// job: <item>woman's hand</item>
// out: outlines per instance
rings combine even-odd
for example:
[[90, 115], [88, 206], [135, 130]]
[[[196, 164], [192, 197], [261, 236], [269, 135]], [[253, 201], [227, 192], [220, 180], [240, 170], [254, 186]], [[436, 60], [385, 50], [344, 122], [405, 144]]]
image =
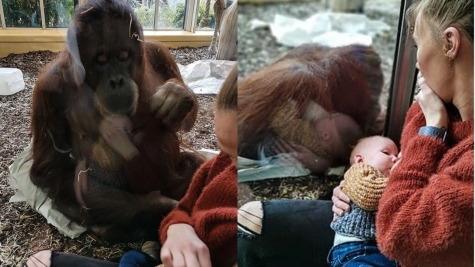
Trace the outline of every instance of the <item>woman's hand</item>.
[[339, 186], [335, 187], [333, 191], [332, 201], [333, 203], [332, 210], [334, 214], [334, 218], [333, 221], [335, 220], [336, 216], [343, 216], [344, 212], [348, 212], [351, 210], [350, 203], [351, 202], [349, 198], [342, 190], [343, 181], [341, 181]]
[[447, 112], [443, 102], [442, 101], [427, 84], [424, 77], [420, 75], [417, 81], [420, 91], [416, 94], [415, 99], [419, 104], [425, 117], [426, 121], [426, 126], [434, 126], [434, 127], [447, 129], [449, 121]]
[[167, 231], [167, 238], [161, 249], [161, 259], [165, 267], [176, 267], [180, 266], [193, 267], [211, 267], [211, 261], [208, 247], [201, 241], [192, 227], [187, 224], [172, 224]]
[[100, 123], [99, 128], [101, 135], [109, 146], [117, 153], [124, 157], [128, 161], [129, 161], [140, 153], [139, 152], [131, 140], [132, 136], [131, 130], [132, 128], [132, 124], [131, 120], [127, 117], [122, 115], [112, 115], [104, 118], [104, 120]]

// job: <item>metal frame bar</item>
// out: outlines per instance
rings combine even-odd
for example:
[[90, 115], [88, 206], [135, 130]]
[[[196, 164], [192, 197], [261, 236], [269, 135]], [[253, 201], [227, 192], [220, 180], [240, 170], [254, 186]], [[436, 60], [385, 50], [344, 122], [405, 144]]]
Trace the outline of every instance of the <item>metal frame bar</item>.
[[405, 118], [406, 113], [409, 107], [412, 103], [417, 71], [415, 67], [416, 59], [416, 51], [413, 40], [408, 34], [407, 24], [405, 21], [406, 9], [412, 4], [413, 0], [405, 0], [401, 2], [401, 9], [399, 21], [399, 28], [393, 69], [390, 88], [389, 92], [390, 96], [388, 102], [387, 116], [385, 126], [385, 135], [398, 143], [400, 139]]
[[186, 31], [194, 33], [196, 31], [198, 14], [199, 10], [200, 0], [186, 0], [185, 15], [183, 29]]
[[0, 0], [0, 19], [2, 24], [2, 28], [5, 29], [6, 29], [5, 17], [4, 14], [2, 0]]
[[40, 4], [40, 8], [41, 18], [42, 28], [43, 30], [46, 29], [45, 14], [44, 0], [39, 0]]
[[159, 20], [159, 8], [160, 0], [155, 0], [155, 6], [154, 23], [153, 30], [156, 31], [158, 30]]

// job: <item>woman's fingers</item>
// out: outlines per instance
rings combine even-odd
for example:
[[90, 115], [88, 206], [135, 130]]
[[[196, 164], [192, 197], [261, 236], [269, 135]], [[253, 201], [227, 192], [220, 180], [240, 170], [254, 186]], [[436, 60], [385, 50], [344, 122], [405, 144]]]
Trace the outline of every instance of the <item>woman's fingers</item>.
[[171, 251], [167, 248], [162, 248], [160, 253], [160, 257], [162, 261], [163, 264], [168, 267], [173, 267], [173, 259]]
[[349, 211], [350, 209], [350, 200], [348, 196], [342, 191], [342, 183], [340, 183], [340, 185], [334, 188], [333, 193], [332, 200], [333, 204], [332, 209], [333, 213], [337, 214], [338, 216], [342, 216], [344, 213]]
[[203, 267], [212, 267], [211, 263], [209, 250], [207, 246], [203, 244], [203, 246], [198, 249], [198, 258], [200, 265], [198, 266]]
[[415, 95], [414, 99], [418, 102], [425, 117], [427, 126], [433, 126], [441, 128], [448, 126], [448, 117], [446, 109], [442, 100], [429, 86], [426, 82], [425, 78], [421, 75], [418, 79], [417, 82], [420, 89], [418, 93]]

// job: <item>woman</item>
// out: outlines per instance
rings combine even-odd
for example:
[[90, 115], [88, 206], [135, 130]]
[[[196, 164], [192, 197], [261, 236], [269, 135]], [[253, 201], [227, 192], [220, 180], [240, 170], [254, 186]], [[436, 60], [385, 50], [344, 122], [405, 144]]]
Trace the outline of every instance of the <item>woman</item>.
[[[421, 90], [416, 97], [416, 102], [408, 111], [401, 139], [402, 158], [391, 175], [387, 187], [380, 201], [376, 224], [377, 240], [382, 253], [399, 262], [401, 266], [473, 266], [473, 104], [473, 0], [460, 1], [423, 0], [414, 3], [408, 11], [408, 23], [414, 30], [413, 36], [418, 47], [417, 66], [421, 74], [419, 81]], [[309, 202], [298, 201], [270, 202], [262, 205], [258, 202], [247, 203], [239, 212], [238, 222], [247, 233], [244, 239], [242, 230], [239, 239], [239, 266], [266, 266], [270, 263], [281, 262], [294, 263], [293, 266], [326, 266], [324, 262], [332, 237], [327, 226], [331, 220], [330, 203], [321, 201]], [[338, 186], [334, 191], [332, 210], [339, 216], [349, 209], [349, 200]], [[298, 236], [288, 236], [287, 243], [275, 244], [269, 243], [283, 232], [294, 229], [300, 228], [292, 233]], [[251, 212], [259, 217], [252, 217], [253, 223], [260, 223], [256, 228], [245, 222]], [[281, 224], [280, 218], [284, 218], [290, 214], [298, 214], [296, 221], [286, 220]], [[288, 250], [287, 254], [268, 254], [274, 249], [272, 245], [282, 252], [284, 247]], [[303, 261], [298, 255], [308, 255]]]
[[[215, 131], [221, 151], [219, 155], [203, 164], [197, 171], [185, 196], [179, 203], [176, 209], [164, 218], [160, 227], [159, 234], [163, 245], [161, 251], [161, 258], [166, 267], [180, 266], [185, 262], [186, 266], [219, 267], [230, 267], [236, 264], [237, 246], [236, 236], [237, 226], [237, 171], [236, 167], [237, 155], [237, 64], [228, 76], [216, 100]], [[31, 256], [25, 265], [29, 267], [34, 266], [64, 266], [73, 267], [77, 266], [94, 267], [140, 266], [145, 267], [154, 266], [158, 263], [148, 255], [134, 251], [126, 253], [119, 264], [115, 263], [97, 260], [72, 254], [58, 253], [46, 250]]]
[[166, 267], [182, 266], [195, 267], [230, 267], [234, 265], [237, 259], [237, 239], [236, 235], [237, 227], [237, 134], [237, 65], [235, 65], [222, 87], [216, 101], [215, 130], [221, 152], [218, 156], [203, 164], [195, 175], [185, 197], [180, 201], [176, 209], [164, 218], [160, 227], [160, 238], [163, 244], [161, 251], [161, 259]]

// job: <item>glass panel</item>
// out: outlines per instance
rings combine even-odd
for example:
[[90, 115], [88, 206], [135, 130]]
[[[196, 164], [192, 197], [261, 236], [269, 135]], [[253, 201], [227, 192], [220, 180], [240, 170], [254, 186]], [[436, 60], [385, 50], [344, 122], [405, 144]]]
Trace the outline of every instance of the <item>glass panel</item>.
[[53, 28], [67, 28], [71, 21], [74, 12], [75, 0], [44, 0], [45, 10], [45, 15], [46, 27]]
[[183, 29], [184, 20], [185, 16], [185, 12], [186, 0], [159, 0], [159, 4], [158, 29]]
[[2, 0], [5, 17], [5, 23], [7, 27], [28, 27], [41, 28], [41, 14], [40, 9], [39, 0], [28, 1], [16, 0]]
[[153, 29], [154, 20], [155, 6], [155, 0], [128, 0], [127, 2], [131, 4], [135, 11], [139, 20], [143, 27], [143, 29]]

